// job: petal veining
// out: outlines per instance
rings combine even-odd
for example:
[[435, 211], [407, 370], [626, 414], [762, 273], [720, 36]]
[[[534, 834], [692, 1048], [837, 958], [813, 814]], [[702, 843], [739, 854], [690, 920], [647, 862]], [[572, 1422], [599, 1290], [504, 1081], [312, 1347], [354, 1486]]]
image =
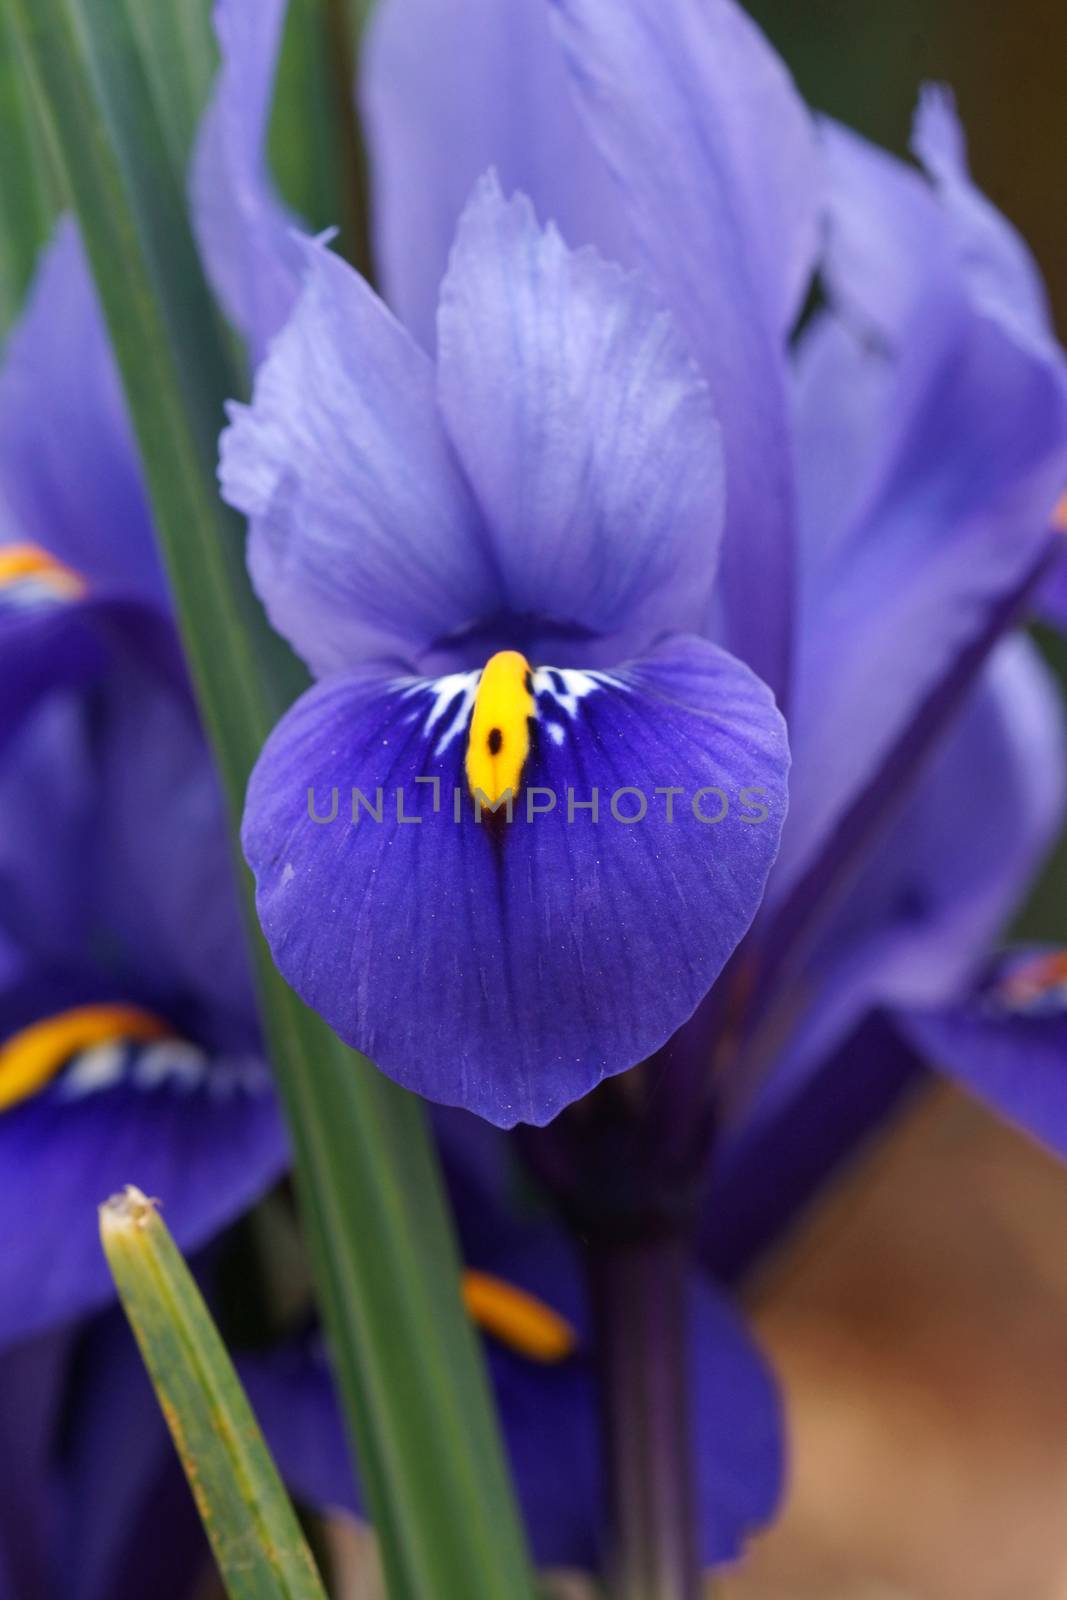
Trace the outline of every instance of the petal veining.
[[546, 1121], [601, 1079], [650, 1055], [695, 1008], [749, 923], [774, 854], [785, 803], [786, 750], [783, 726], [768, 691], [745, 667], [706, 642], [679, 637], [612, 673], [541, 667], [508, 682], [530, 736], [518, 791], [471, 796], [467, 762], [483, 676], [461, 673], [444, 680], [334, 678], [302, 697], [268, 741], [249, 788], [243, 838], [256, 877], [260, 918], [278, 966], [295, 988], [348, 1040], [366, 1050], [383, 1070], [432, 1099], [466, 1106], [498, 1124]]

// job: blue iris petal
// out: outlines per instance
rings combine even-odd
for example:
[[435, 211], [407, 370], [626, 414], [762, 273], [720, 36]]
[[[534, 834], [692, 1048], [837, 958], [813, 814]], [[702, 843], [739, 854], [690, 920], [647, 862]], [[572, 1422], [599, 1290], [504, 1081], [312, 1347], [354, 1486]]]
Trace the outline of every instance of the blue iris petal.
[[[619, 673], [538, 673], [535, 739], [509, 823], [504, 812], [477, 820], [463, 769], [476, 675], [420, 685], [365, 677], [331, 679], [299, 701], [268, 741], [250, 785], [244, 831], [245, 851], [256, 875], [261, 920], [281, 971], [338, 1031], [398, 1080], [436, 1100], [467, 1106], [497, 1124], [543, 1123], [605, 1076], [634, 1064], [664, 1042], [700, 1001], [755, 913], [783, 816], [786, 754], [783, 726], [766, 689], [740, 664], [703, 641], [678, 639]], [[597, 789], [598, 821], [589, 810]]]
[[135, 599], [166, 605], [166, 589], [134, 443], [117, 370], [81, 241], [72, 219], [62, 219], [34, 280], [26, 307], [8, 341], [0, 377], [0, 508], [0, 540], [33, 541], [70, 566], [90, 583], [97, 597]]
[[96, 1204], [131, 1180], [165, 1199], [167, 1223], [183, 1250], [194, 1249], [247, 1207], [288, 1164], [287, 1148], [267, 1068], [254, 1058], [212, 1055], [191, 1045], [164, 1040], [155, 1045], [131, 1046], [117, 1042], [75, 1059], [47, 1090], [0, 1114], [0, 1210], [5, 1220], [5, 1248], [0, 1270], [0, 1344], [11, 1343], [108, 1302], [114, 1290], [97, 1238]]
[[[352, 270], [320, 245], [306, 245], [307, 275], [299, 302], [223, 441], [223, 493], [251, 518], [251, 570], [275, 622], [321, 674], [335, 674], [298, 704], [269, 741], [249, 789], [243, 843], [258, 880], [260, 916], [278, 964], [303, 997], [401, 1083], [502, 1124], [546, 1121], [596, 1083], [657, 1049], [696, 1007], [753, 918], [773, 856], [785, 805], [786, 739], [770, 694], [741, 664], [701, 641], [678, 639], [623, 673], [616, 664], [701, 620], [714, 576], [724, 496], [717, 427], [708, 392], [672, 320], [641, 281], [539, 229], [527, 200], [505, 198], [493, 177], [479, 183], [461, 220], [441, 298], [437, 369]], [[487, 640], [529, 656], [533, 743], [514, 826], [469, 817], [465, 756]], [[608, 814], [601, 825], [567, 815], [568, 794], [587, 799], [592, 788], [643, 790], [649, 814], [636, 825]], [[381, 653], [456, 670], [406, 689], [368, 664]], [[723, 787], [735, 812], [721, 821], [692, 814], [694, 796]], [[526, 819], [525, 802], [539, 788], [555, 794], [555, 814]], [[374, 799], [383, 790], [386, 812], [352, 814], [353, 790]], [[767, 798], [758, 826], [742, 814], [749, 787]], [[321, 827], [307, 813], [310, 788], [328, 820], [336, 790], [340, 814]], [[677, 819], [662, 815], [670, 786], [683, 795]]]
[[[1019, 959], [1002, 961], [999, 982], [983, 984], [962, 1000], [939, 1011], [916, 1010], [896, 1015], [896, 1024], [923, 1057], [993, 1107], [997, 1113], [1046, 1144], [1060, 1157], [1067, 1157], [1067, 979], [1062, 975], [1067, 968], [1060, 951], [1057, 976], [1031, 995], [1019, 987]], [[1041, 957], [1029, 952], [1024, 962], [1030, 967], [1040, 964]]]

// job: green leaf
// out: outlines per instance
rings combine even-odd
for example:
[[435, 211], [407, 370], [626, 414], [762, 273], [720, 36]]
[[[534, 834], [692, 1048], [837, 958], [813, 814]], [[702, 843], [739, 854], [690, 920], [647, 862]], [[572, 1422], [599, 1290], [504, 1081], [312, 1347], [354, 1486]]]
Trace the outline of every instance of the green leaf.
[[0, 186], [0, 338], [17, 316], [39, 252], [48, 237], [59, 210], [54, 175], [49, 172], [39, 140], [27, 82], [18, 69], [6, 14], [0, 11], [0, 149], [3, 153]]
[[[258, 935], [252, 933], [267, 1032], [293, 1139], [298, 1187], [323, 1311], [392, 1600], [524, 1600], [533, 1590], [478, 1343], [460, 1305], [458, 1256], [423, 1108], [342, 1044], [281, 982]], [[237, 822], [249, 770], [270, 727], [303, 680], [288, 652], [271, 633], [247, 584], [241, 528], [217, 498], [213, 472], [224, 397], [235, 390], [218, 324], [193, 248], [170, 144], [152, 93], [131, 11], [138, 0], [5, 0], [42, 106], [55, 154], [76, 208], [124, 382], [197, 690]]]
[[281, 194], [313, 230], [337, 228], [337, 249], [373, 282], [373, 266], [370, 240], [367, 160], [355, 107], [356, 62], [362, 30], [370, 11], [370, 0], [289, 0], [278, 70], [274, 108], [270, 128], [270, 162]]
[[184, 174], [200, 118], [207, 101], [218, 58], [211, 22], [212, 0], [140, 0], [129, 12], [176, 171]]
[[135, 1335], [204, 1524], [230, 1600], [327, 1600], [314, 1562], [243, 1389], [202, 1298], [153, 1201], [131, 1186], [99, 1207], [101, 1241], [123, 1305]]

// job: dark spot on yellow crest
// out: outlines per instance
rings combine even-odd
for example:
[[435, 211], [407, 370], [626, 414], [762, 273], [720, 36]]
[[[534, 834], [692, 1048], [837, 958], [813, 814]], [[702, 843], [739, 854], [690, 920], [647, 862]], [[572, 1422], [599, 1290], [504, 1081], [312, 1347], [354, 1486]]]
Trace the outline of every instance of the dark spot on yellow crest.
[[466, 777], [472, 796], [482, 796], [489, 805], [495, 805], [509, 790], [517, 796], [530, 749], [529, 721], [536, 713], [532, 674], [529, 664], [518, 651], [502, 651], [490, 658], [482, 672], [475, 698], [466, 754]]

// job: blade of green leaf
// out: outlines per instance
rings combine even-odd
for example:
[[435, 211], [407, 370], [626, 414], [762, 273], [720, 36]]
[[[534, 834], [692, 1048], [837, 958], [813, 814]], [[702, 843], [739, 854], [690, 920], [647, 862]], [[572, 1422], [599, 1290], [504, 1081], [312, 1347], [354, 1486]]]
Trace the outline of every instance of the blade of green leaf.
[[274, 108], [270, 128], [270, 162], [281, 193], [313, 230], [337, 227], [336, 248], [373, 282], [370, 236], [367, 161], [355, 108], [356, 63], [362, 28], [369, 10], [351, 0], [289, 0], [278, 69]]
[[114, 1279], [200, 1513], [230, 1600], [326, 1600], [325, 1589], [241, 1384], [203, 1300], [154, 1203], [132, 1185], [100, 1206], [100, 1238]]
[[[423, 1108], [340, 1042], [280, 981], [258, 936], [253, 938], [268, 1035], [292, 1134], [299, 1191], [327, 1329], [393, 1600], [523, 1600], [532, 1593], [525, 1552], [478, 1344], [460, 1306], [458, 1257]], [[216, 320], [196, 260], [173, 166], [129, 15], [130, 0], [6, 0], [84, 236], [123, 377], [198, 693], [237, 821], [249, 769], [278, 712], [300, 684], [294, 665], [265, 624], [244, 572], [241, 530], [216, 496], [214, 477], [216, 439], [230, 382]]]
[[200, 117], [206, 104], [217, 62], [217, 51], [211, 24], [212, 0], [142, 0], [130, 11], [153, 94], [177, 170], [184, 173]]
[[46, 240], [58, 211], [58, 200], [35, 129], [27, 82], [18, 70], [6, 15], [0, 12], [0, 149], [3, 153], [0, 180], [0, 338], [17, 316], [38, 252]]

